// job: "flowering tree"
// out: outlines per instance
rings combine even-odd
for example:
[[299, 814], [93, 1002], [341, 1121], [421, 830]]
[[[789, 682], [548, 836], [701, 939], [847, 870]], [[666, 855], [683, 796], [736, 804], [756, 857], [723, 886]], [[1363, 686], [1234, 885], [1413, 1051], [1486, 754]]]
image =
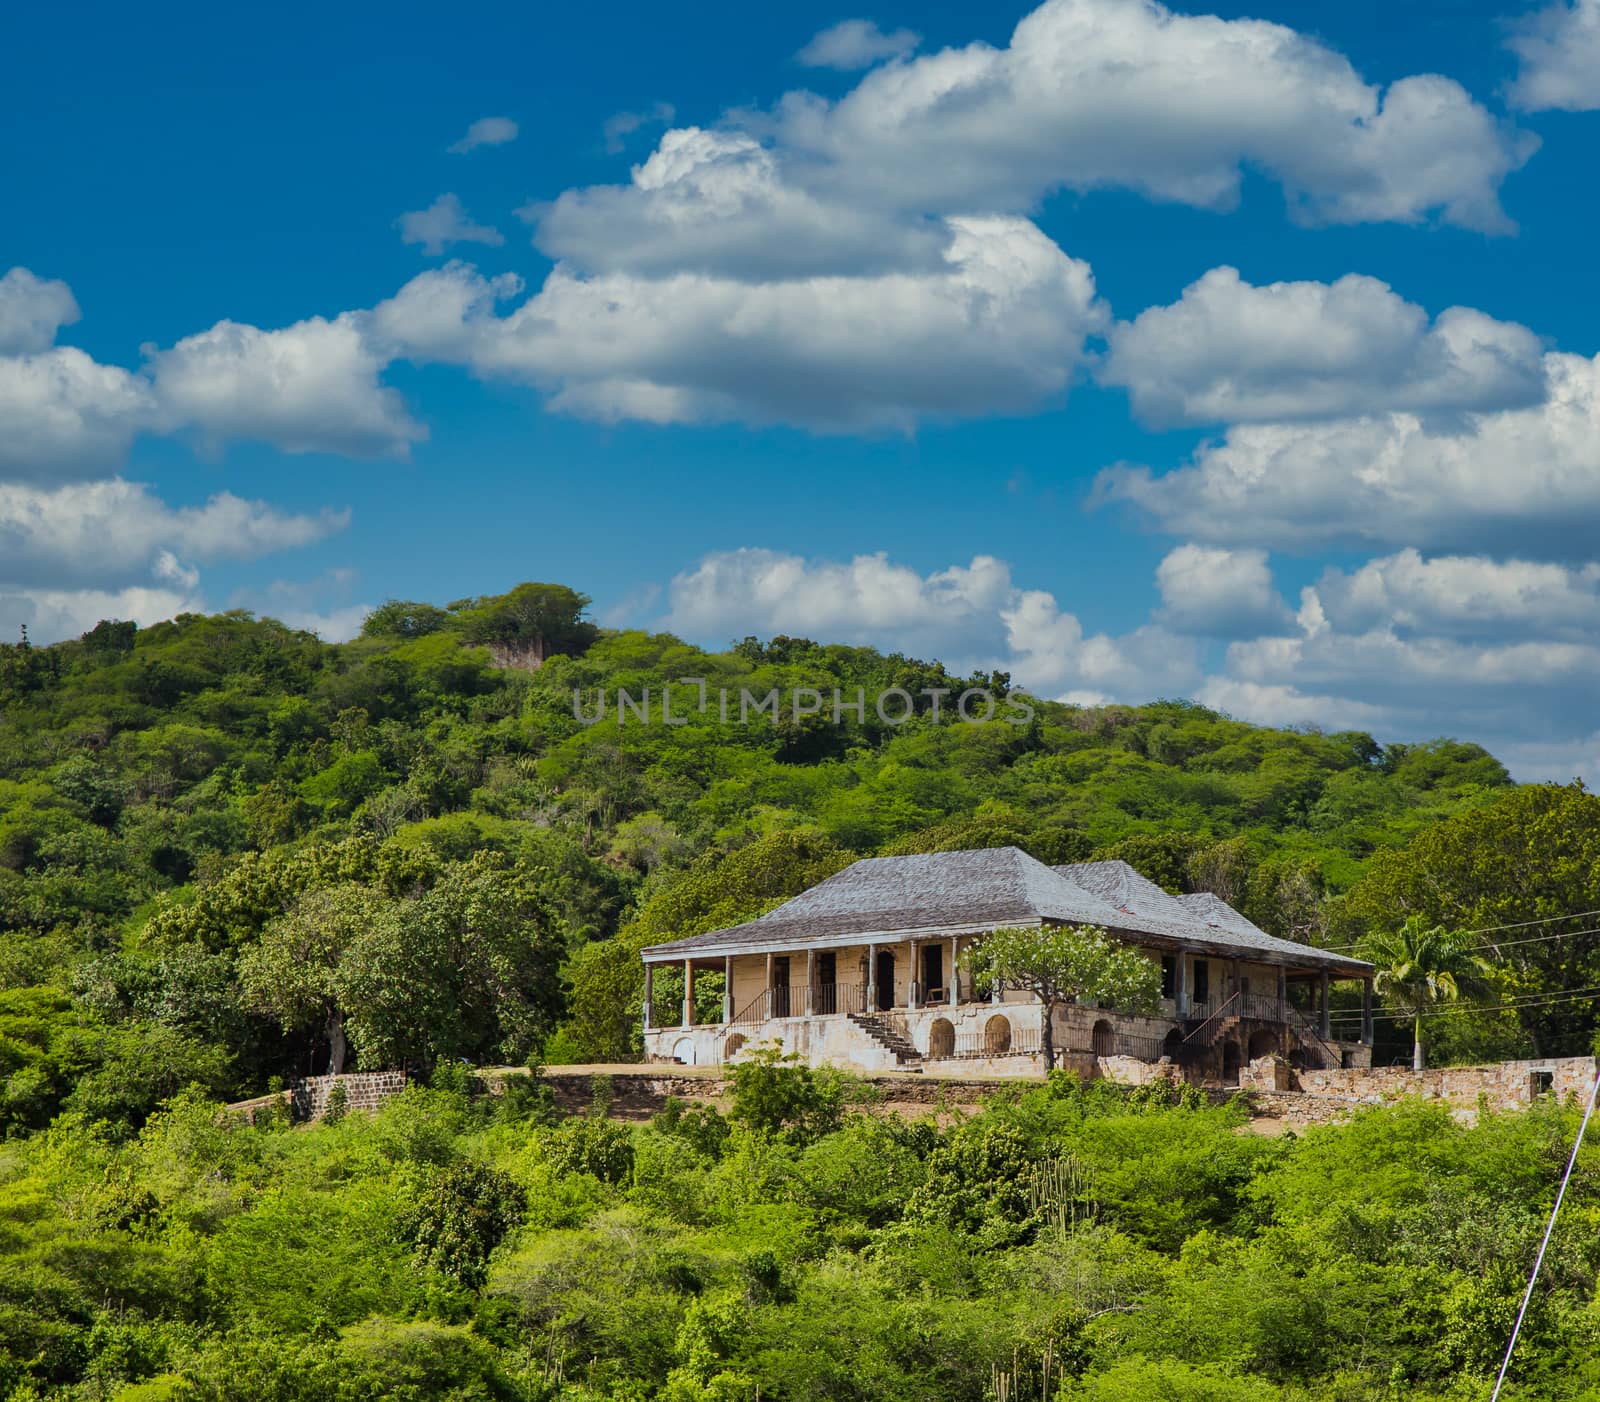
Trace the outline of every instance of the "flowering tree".
[[1089, 926], [1006, 927], [993, 931], [965, 953], [966, 966], [981, 989], [997, 982], [1033, 993], [1042, 1003], [1042, 1045], [1047, 1071], [1056, 1065], [1052, 1021], [1054, 1009], [1073, 1001], [1092, 1000], [1131, 1012], [1153, 1012], [1159, 1005], [1161, 982], [1160, 965], [1140, 951], [1108, 936], [1102, 928]]

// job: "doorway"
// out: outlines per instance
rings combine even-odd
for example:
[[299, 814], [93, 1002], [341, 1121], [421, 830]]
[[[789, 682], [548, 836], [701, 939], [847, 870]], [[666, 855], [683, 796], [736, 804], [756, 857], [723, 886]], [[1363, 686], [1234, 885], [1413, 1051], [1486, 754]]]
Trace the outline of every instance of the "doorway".
[[930, 944], [922, 947], [921, 990], [921, 1002], [944, 1001], [947, 995], [943, 972], [943, 948], [939, 945]]
[[790, 1016], [790, 961], [788, 956], [778, 956], [773, 958], [772, 977], [773, 981], [772, 996], [772, 1016], [782, 1018]]
[[890, 950], [878, 950], [876, 957], [876, 1006], [878, 1010], [886, 1011], [894, 1008], [895, 982], [895, 956]]
[[830, 1015], [839, 1012], [839, 1003], [837, 987], [837, 957], [834, 951], [819, 953], [817, 960], [818, 987], [815, 992], [815, 1007], [819, 1014]]

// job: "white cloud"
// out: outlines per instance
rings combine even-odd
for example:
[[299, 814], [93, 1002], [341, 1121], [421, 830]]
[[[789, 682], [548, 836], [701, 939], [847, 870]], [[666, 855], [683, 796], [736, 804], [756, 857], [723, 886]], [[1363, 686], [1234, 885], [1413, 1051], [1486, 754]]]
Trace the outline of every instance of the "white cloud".
[[1457, 83], [1436, 75], [1406, 76], [1383, 89], [1365, 82], [1343, 56], [1302, 33], [1265, 21], [1176, 14], [1151, 0], [1049, 0], [1019, 22], [1007, 49], [976, 43], [875, 70], [837, 103], [793, 93], [781, 105], [776, 131], [783, 146], [813, 162], [817, 185], [919, 212], [1024, 211], [1053, 189], [1129, 188], [1159, 199], [1221, 210], [1237, 203], [1243, 169], [1256, 169], [1281, 184], [1295, 217], [1311, 223], [1416, 222], [1428, 217], [1495, 233], [1511, 227], [1497, 199], [1500, 182], [1531, 155], [1536, 139], [1505, 129]]
[[1426, 312], [1372, 277], [1349, 275], [1333, 283], [1298, 282], [1251, 286], [1232, 267], [1217, 267], [1186, 288], [1177, 304], [1153, 307], [1110, 331], [1110, 353], [1099, 375], [1104, 383], [1127, 387], [1138, 416], [1157, 425], [1344, 417], [1398, 410], [1426, 415], [1523, 407], [1540, 402], [1546, 391], [1542, 347], [1534, 332], [1463, 307], [1450, 307], [1429, 324]]
[[872, 20], [849, 18], [817, 33], [795, 57], [802, 65], [848, 71], [868, 68], [887, 59], [904, 57], [920, 44], [920, 36], [910, 29], [902, 28], [886, 33]]
[[1310, 591], [1301, 615], [1317, 626], [1359, 633], [1386, 626], [1398, 633], [1468, 640], [1540, 639], [1584, 643], [1600, 635], [1600, 564], [1590, 563], [1575, 567], [1523, 560], [1496, 560], [1480, 556], [1442, 556], [1426, 559], [1416, 549], [1407, 549], [1347, 571], [1331, 566]]
[[1163, 603], [1160, 621], [1173, 632], [1190, 635], [1231, 638], [1286, 629], [1292, 616], [1274, 586], [1266, 550], [1250, 549], [1241, 550], [1186, 544], [1171, 551], [1157, 566], [1156, 581]]
[[1088, 701], [1106, 698], [1137, 699], [1182, 689], [1194, 678], [1192, 646], [1153, 627], [1123, 638], [1086, 634], [1075, 615], [1062, 611], [1051, 593], [1017, 588], [1006, 563], [988, 555], [924, 575], [879, 553], [845, 561], [815, 560], [769, 550], [745, 549], [709, 555], [673, 579], [668, 589], [669, 610], [661, 625], [679, 633], [717, 643], [736, 636], [787, 634], [870, 645], [943, 661], [955, 672], [1007, 668], [1019, 684], [1047, 694]]
[[1099, 475], [1095, 500], [1129, 502], [1171, 533], [1209, 543], [1295, 548], [1351, 543], [1563, 559], [1589, 559], [1600, 524], [1600, 360], [1553, 352], [1545, 356], [1549, 398], [1535, 407], [1466, 416], [1461, 425], [1430, 427], [1413, 414], [1391, 413], [1320, 424], [1249, 424], [1232, 427], [1220, 441], [1202, 445], [1188, 466], [1155, 477], [1145, 467], [1115, 467]]
[[84, 476], [116, 468], [137, 432], [160, 424], [159, 409], [146, 381], [118, 367], [99, 364], [77, 348], [59, 347], [35, 353], [0, 358], [0, 477], [38, 481]]
[[956, 566], [924, 576], [909, 567], [891, 562], [885, 553], [858, 556], [848, 561], [815, 560], [763, 549], [747, 548], [705, 556], [694, 569], [677, 575], [669, 586], [669, 610], [663, 625], [676, 632], [721, 640], [751, 633], [800, 635], [831, 641], [882, 644], [920, 655], [969, 658], [993, 656], [1003, 643], [1002, 610], [1014, 594], [1007, 565], [991, 556], [976, 556], [968, 566]]
[[676, 114], [672, 103], [658, 102], [648, 109], [640, 111], [621, 111], [614, 114], [603, 123], [602, 127], [605, 149], [609, 154], [620, 154], [629, 135], [647, 126], [670, 123]]
[[908, 429], [922, 418], [1022, 411], [1063, 390], [1084, 358], [1084, 338], [1104, 323], [1088, 266], [1068, 257], [1026, 220], [951, 219], [951, 240], [941, 267], [925, 272], [855, 277], [814, 277], [755, 284], [687, 273], [652, 280], [615, 273], [584, 279], [558, 264], [538, 293], [503, 318], [492, 314], [492, 285], [460, 265], [423, 276], [373, 312], [372, 324], [415, 359], [460, 359], [479, 374], [523, 380], [546, 388], [553, 409], [603, 421], [791, 423], [821, 430]]
[[41, 279], [24, 267], [14, 267], [0, 278], [0, 356], [11, 356], [44, 351], [53, 345], [59, 328], [79, 321], [79, 308], [68, 286], [64, 281]]
[[428, 255], [439, 255], [452, 243], [469, 242], [499, 247], [505, 242], [503, 236], [493, 227], [477, 224], [470, 219], [457, 195], [448, 192], [440, 195], [427, 209], [403, 213], [397, 221], [404, 244], [421, 244]]
[[908, 217], [864, 203], [827, 199], [789, 179], [779, 155], [746, 133], [689, 127], [665, 132], [654, 154], [633, 169], [631, 184], [566, 191], [551, 204], [527, 207], [522, 213], [537, 224], [535, 239], [541, 251], [579, 270], [659, 277], [676, 272], [694, 272], [753, 281], [832, 274], [850, 275], [938, 268], [951, 237], [945, 221]]
[[145, 627], [184, 612], [204, 612], [205, 600], [197, 594], [168, 589], [133, 586], [116, 590], [67, 590], [33, 589], [13, 592], [0, 585], [0, 633], [12, 638], [24, 624], [32, 641], [43, 644], [79, 636], [103, 619], [130, 620]]
[[502, 116], [491, 116], [478, 119], [470, 125], [465, 135], [447, 149], [450, 154], [464, 154], [483, 146], [497, 146], [516, 140], [519, 129], [515, 120]]
[[324, 512], [316, 516], [283, 513], [264, 503], [221, 492], [201, 506], [171, 508], [141, 484], [115, 479], [45, 489], [0, 481], [0, 588], [112, 589], [147, 579], [192, 590], [195, 582], [181, 561], [251, 558], [316, 542], [348, 525], [349, 512]]
[[1561, 0], [1520, 20], [1506, 42], [1520, 60], [1520, 71], [1506, 94], [1511, 105], [1525, 111], [1549, 110], [1588, 111], [1600, 109], [1600, 0]]
[[426, 430], [410, 417], [400, 393], [379, 383], [386, 361], [365, 336], [362, 317], [347, 313], [330, 321], [317, 316], [271, 332], [226, 320], [161, 352], [147, 347], [150, 371], [161, 406], [177, 423], [192, 426], [209, 445], [240, 439], [269, 442], [287, 453], [330, 452], [361, 456], [407, 453], [410, 443], [426, 438]]

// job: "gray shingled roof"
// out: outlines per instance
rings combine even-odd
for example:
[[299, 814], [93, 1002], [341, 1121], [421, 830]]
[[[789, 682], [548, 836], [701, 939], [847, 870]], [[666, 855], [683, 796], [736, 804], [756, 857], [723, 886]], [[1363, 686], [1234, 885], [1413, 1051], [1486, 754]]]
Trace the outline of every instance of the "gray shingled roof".
[[1273, 960], [1287, 958], [1316, 963], [1319, 967], [1365, 974], [1372, 967], [1360, 961], [1268, 934], [1212, 892], [1173, 896], [1123, 861], [1101, 861], [1058, 866], [1052, 869], [1124, 912], [1140, 917], [1144, 928], [1170, 931], [1176, 938], [1206, 940], [1269, 956]]
[[1273, 938], [1212, 897], [1232, 919], [1217, 920], [1211, 907], [1193, 909], [1161, 890], [1123, 862], [1089, 863], [1051, 869], [1015, 847], [863, 859], [754, 920], [732, 927], [650, 947], [642, 952], [647, 962], [796, 948], [841, 946], [874, 940], [980, 932], [1005, 925], [1051, 922], [1093, 924], [1130, 934], [1143, 934], [1226, 953], [1254, 952], [1330, 969], [1365, 972], [1368, 966], [1310, 947]]

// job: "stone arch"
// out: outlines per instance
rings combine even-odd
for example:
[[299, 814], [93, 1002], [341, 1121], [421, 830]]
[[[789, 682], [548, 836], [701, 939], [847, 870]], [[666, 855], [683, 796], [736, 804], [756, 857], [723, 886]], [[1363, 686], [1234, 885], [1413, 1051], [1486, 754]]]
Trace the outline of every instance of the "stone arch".
[[1162, 1043], [1161, 1054], [1164, 1059], [1169, 1059], [1175, 1062], [1179, 1060], [1184, 1042], [1182, 1030], [1178, 1028], [1173, 1028], [1166, 1035]]
[[1091, 1036], [1091, 1047], [1094, 1055], [1098, 1057], [1107, 1057], [1115, 1054], [1116, 1040], [1114, 1028], [1108, 1020], [1100, 1019], [1095, 1022]]
[[690, 1065], [695, 1064], [695, 1045], [693, 1039], [689, 1037], [682, 1037], [675, 1042], [672, 1051], [673, 1059], [681, 1064]]
[[928, 1059], [945, 1059], [955, 1056], [955, 1031], [953, 1023], [946, 1017], [938, 1017], [930, 1024], [928, 1040]]
[[731, 1061], [745, 1044], [747, 1039], [743, 1033], [735, 1032], [727, 1036], [723, 1049], [723, 1061]]
[[1237, 1041], [1230, 1039], [1222, 1045], [1222, 1067], [1221, 1078], [1224, 1085], [1237, 1085], [1242, 1063], [1242, 1053]]
[[1278, 1035], [1270, 1029], [1260, 1027], [1251, 1033], [1248, 1045], [1247, 1059], [1251, 1061], [1279, 1052], [1280, 1048]]
[[1012, 1041], [1012, 1030], [1010, 1020], [1003, 1014], [995, 1014], [986, 1021], [984, 1028], [984, 1048], [987, 1055], [1002, 1055], [1010, 1052]]

